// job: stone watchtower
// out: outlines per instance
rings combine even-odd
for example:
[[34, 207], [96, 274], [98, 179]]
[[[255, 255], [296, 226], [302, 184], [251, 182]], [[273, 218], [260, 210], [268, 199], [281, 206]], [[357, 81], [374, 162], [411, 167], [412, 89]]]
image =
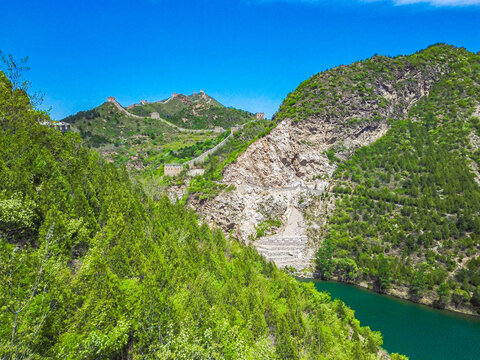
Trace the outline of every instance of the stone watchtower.
[[264, 120], [265, 118], [265, 113], [255, 113], [255, 116], [257, 120]]
[[114, 97], [107, 97], [107, 102], [114, 103], [116, 102], [116, 98]]
[[164, 175], [171, 176], [175, 176], [181, 173], [183, 169], [183, 165], [182, 164], [178, 164], [172, 163], [170, 164], [165, 164], [164, 167]]

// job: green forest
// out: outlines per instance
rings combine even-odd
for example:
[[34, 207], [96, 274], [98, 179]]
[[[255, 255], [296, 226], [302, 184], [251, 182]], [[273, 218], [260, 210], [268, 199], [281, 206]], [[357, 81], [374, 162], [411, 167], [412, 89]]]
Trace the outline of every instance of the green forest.
[[[339, 129], [385, 121], [389, 124], [387, 133], [343, 160], [335, 155], [345, 150], [342, 144], [329, 148], [325, 156], [335, 167], [328, 190], [316, 200], [335, 204], [320, 231], [314, 269], [318, 277], [365, 285], [379, 292], [405, 288], [411, 301], [426, 299], [439, 308], [467, 308], [480, 312], [480, 83], [480, 55], [440, 43], [410, 56], [392, 58], [380, 56], [314, 75], [287, 96], [274, 120], [248, 121], [204, 162], [205, 174], [186, 180], [184, 174], [174, 178], [163, 177], [163, 162], [186, 162], [224, 140], [231, 132], [181, 133], [151, 118], [135, 119], [122, 114], [110, 103], [68, 118], [77, 130], [64, 134], [41, 123], [49, 119], [48, 113], [36, 110], [25, 82], [0, 71], [0, 358], [11, 359], [359, 359], [407, 359], [399, 354], [388, 355], [382, 348], [382, 334], [363, 327], [344, 303], [316, 290], [312, 283], [300, 282], [259, 255], [255, 249], [203, 224], [195, 213], [184, 206], [189, 194], [206, 200], [233, 188], [221, 183], [223, 171], [253, 142], [269, 133], [279, 122], [291, 120], [299, 126], [308, 119], [326, 118]], [[159, 191], [159, 186], [186, 185], [186, 197], [174, 204]], [[428, 88], [413, 104], [406, 100], [421, 80]], [[352, 116], [366, 104], [374, 109], [366, 119]], [[185, 111], [185, 102], [199, 100], [180, 96], [176, 111]], [[213, 108], [221, 106], [212, 99], [209, 103]], [[391, 96], [380, 95], [388, 88]]]
[[[0, 359], [253, 359], [377, 359], [383, 356], [381, 334], [361, 326], [351, 310], [338, 300], [332, 301], [327, 294], [317, 292], [311, 284], [300, 283], [259, 256], [254, 249], [224, 236], [221, 232], [199, 224], [197, 216], [179, 203], [172, 205], [166, 197], [154, 200], [131, 178], [124, 167], [110, 163], [84, 145], [79, 135], [73, 132], [63, 133], [39, 124], [49, 116], [33, 109], [24, 89], [0, 73]], [[399, 355], [392, 355], [391, 359], [404, 359]]]

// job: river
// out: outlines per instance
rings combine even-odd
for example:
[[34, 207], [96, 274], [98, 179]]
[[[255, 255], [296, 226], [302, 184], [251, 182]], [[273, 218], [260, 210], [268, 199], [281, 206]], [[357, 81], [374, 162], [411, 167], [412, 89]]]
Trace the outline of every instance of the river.
[[412, 360], [480, 360], [480, 317], [469, 316], [435, 309], [389, 296], [379, 294], [354, 286], [333, 282], [321, 282], [310, 280], [314, 282], [317, 289], [331, 294], [332, 298], [340, 299], [353, 309], [362, 326], [368, 326], [373, 330], [381, 331], [384, 341], [383, 347], [390, 352], [395, 352], [407, 355]]

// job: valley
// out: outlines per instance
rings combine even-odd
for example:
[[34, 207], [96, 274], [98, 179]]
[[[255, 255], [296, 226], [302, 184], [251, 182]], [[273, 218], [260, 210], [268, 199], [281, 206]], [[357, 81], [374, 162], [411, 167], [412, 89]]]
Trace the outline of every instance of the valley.
[[[25, 91], [16, 89], [4, 74], [0, 72], [0, 230], [0, 358], [85, 359], [159, 358], [174, 359], [213, 358], [242, 359], [315, 358], [326, 356], [346, 360], [359, 357], [387, 360], [403, 360], [404, 356], [386, 353], [381, 347], [382, 336], [362, 326], [344, 304], [316, 291], [313, 285], [301, 284], [262, 257], [253, 249], [198, 221], [198, 215], [187, 209], [181, 201], [173, 203], [165, 196], [148, 186], [142, 186], [136, 174], [106, 160], [98, 153], [86, 147], [87, 139], [81, 139], [75, 131], [62, 132], [44, 124], [48, 117], [46, 113], [33, 109]], [[224, 164], [245, 146], [244, 137], [257, 132], [257, 123], [245, 125], [244, 132], [231, 140], [214, 159], [220, 160], [230, 148]], [[200, 191], [217, 183], [194, 177]]]
[[2, 1], [0, 10], [0, 360], [480, 360], [480, 4], [480, 0], [436, 0], [328, 1], [319, 0], [97, 1]]

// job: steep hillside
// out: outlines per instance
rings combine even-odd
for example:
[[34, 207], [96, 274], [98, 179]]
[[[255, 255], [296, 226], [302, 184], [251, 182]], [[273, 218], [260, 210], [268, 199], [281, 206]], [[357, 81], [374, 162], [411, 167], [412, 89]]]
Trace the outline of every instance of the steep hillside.
[[447, 45], [436, 45], [413, 55], [391, 58], [380, 56], [317, 74], [304, 82], [285, 99], [276, 117], [277, 127], [249, 147], [223, 174], [225, 184], [235, 184], [235, 191], [224, 192], [211, 201], [190, 201], [209, 222], [217, 224], [255, 246], [261, 253], [281, 266], [303, 269], [313, 265], [314, 253], [318, 247], [318, 270], [323, 278], [333, 277], [377, 288], [419, 301], [447, 306], [478, 306], [478, 245], [476, 224], [478, 213], [477, 155], [478, 140], [477, 127], [478, 103], [479, 56]]
[[316, 292], [313, 286], [299, 283], [263, 259], [252, 249], [209, 229], [206, 225], [199, 226], [195, 215], [185, 210], [181, 204], [173, 205], [165, 198], [153, 201], [133, 186], [125, 170], [108, 163], [94, 152], [84, 147], [76, 133], [61, 133], [39, 123], [47, 116], [32, 110], [23, 91], [15, 90], [0, 71], [0, 305], [0, 358], [83, 359], [122, 359], [131, 358], [154, 359], [290, 359], [301, 358], [370, 359], [389, 358], [380, 348], [381, 335], [361, 327], [351, 311], [340, 301], [331, 302], [328, 295]]
[[158, 112], [161, 117], [174, 124], [185, 128], [200, 129], [213, 128], [217, 126], [228, 128], [232, 126], [241, 124], [254, 119], [254, 114], [245, 111], [226, 107], [202, 91], [190, 95], [174, 94], [168, 99], [162, 101], [136, 105], [127, 107], [129, 111], [137, 115], [144, 116], [148, 116], [153, 112]]

